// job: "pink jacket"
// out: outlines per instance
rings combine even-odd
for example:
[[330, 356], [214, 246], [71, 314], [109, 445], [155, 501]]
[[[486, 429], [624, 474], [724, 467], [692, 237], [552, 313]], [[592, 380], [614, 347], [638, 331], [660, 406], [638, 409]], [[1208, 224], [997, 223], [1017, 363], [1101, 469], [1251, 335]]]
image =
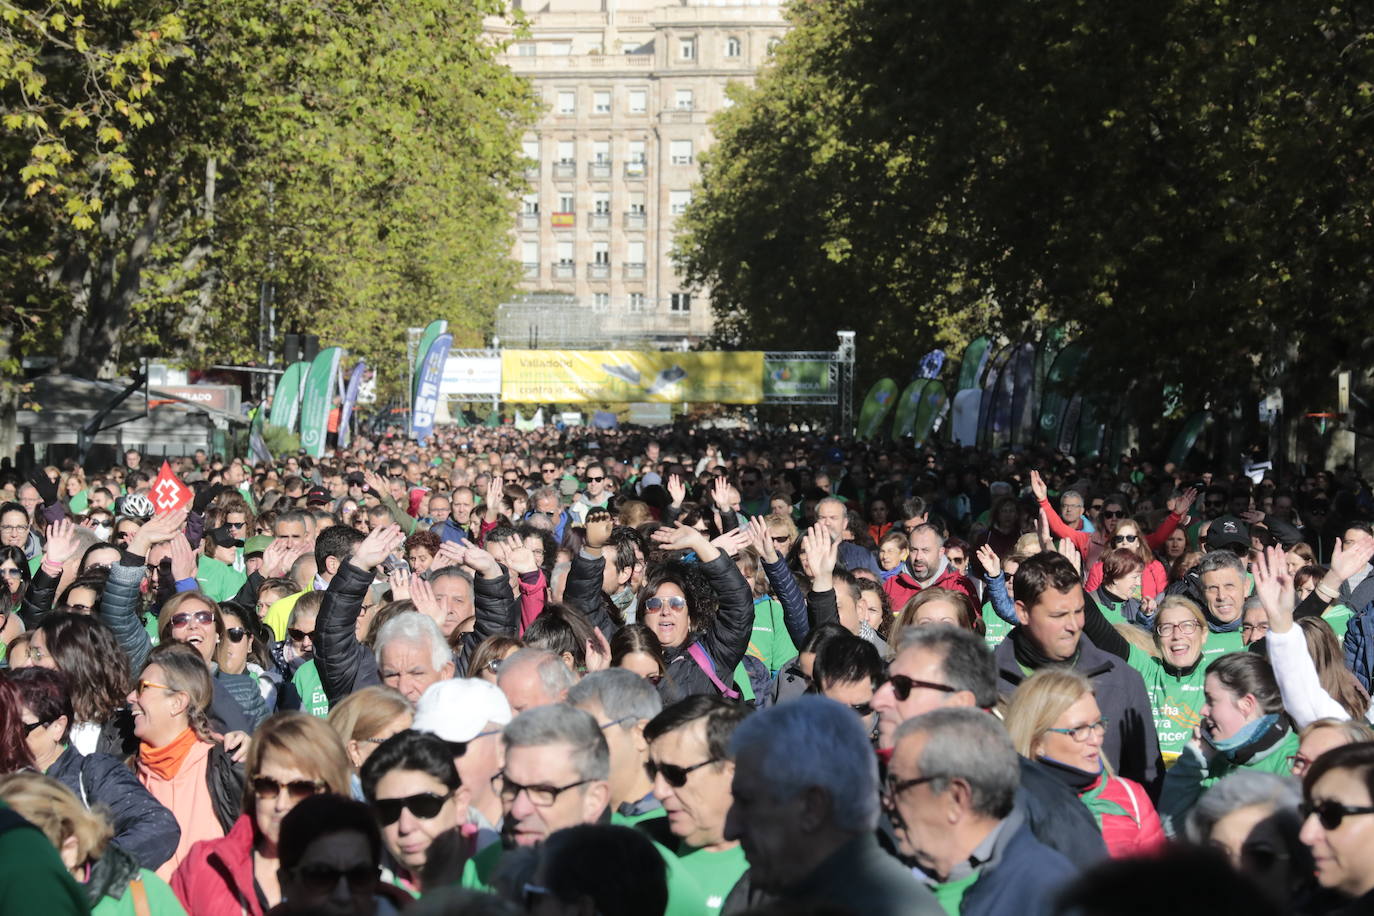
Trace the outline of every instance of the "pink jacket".
[[1109, 780], [1100, 798], [1114, 802], [1126, 811], [1125, 815], [1105, 814], [1101, 819], [1103, 838], [1110, 856], [1116, 858], [1151, 855], [1161, 850], [1167, 842], [1157, 811], [1142, 786], [1127, 778], [1104, 774], [1099, 778]]
[[251, 817], [245, 813], [236, 821], [228, 834], [221, 838], [201, 841], [192, 846], [187, 856], [172, 877], [171, 886], [189, 916], [262, 916], [263, 912], [254, 885], [253, 854], [254, 825]]

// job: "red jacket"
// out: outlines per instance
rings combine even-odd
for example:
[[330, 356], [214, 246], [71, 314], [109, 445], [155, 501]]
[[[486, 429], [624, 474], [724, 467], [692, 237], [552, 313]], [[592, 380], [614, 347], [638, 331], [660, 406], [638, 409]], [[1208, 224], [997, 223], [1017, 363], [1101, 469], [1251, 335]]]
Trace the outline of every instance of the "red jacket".
[[[887, 596], [893, 614], [900, 614], [909, 600], [921, 591], [922, 587], [905, 566], [900, 573], [887, 579], [882, 586]], [[947, 565], [945, 571], [928, 587], [938, 587], [964, 593], [976, 601], [976, 593], [970, 579], [953, 568]]]
[[1104, 773], [1100, 779], [1108, 779], [1107, 784], [1100, 797], [1104, 800], [1114, 802], [1126, 811], [1126, 815], [1106, 814], [1101, 816], [1102, 836], [1110, 856], [1116, 858], [1151, 855], [1161, 850], [1167, 842], [1157, 811], [1142, 786], [1128, 779]]
[[201, 841], [192, 846], [186, 858], [173, 874], [171, 886], [189, 916], [264, 916], [254, 884], [253, 853], [254, 825], [251, 817], [244, 813], [236, 821], [228, 834], [221, 838]]
[[[1142, 597], [1156, 598], [1163, 593], [1168, 584], [1168, 575], [1162, 563], [1158, 560], [1153, 560], [1143, 569], [1142, 580]], [[1087, 592], [1095, 592], [1102, 584], [1102, 564], [1100, 560], [1092, 566], [1084, 587]]]

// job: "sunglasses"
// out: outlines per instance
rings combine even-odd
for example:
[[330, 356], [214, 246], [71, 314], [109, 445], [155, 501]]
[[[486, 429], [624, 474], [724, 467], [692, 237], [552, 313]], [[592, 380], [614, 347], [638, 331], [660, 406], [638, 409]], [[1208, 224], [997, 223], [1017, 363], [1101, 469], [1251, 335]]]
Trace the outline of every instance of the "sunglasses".
[[1114, 536], [1113, 541], [1117, 543], [1134, 543], [1138, 541], [1138, 536], [1134, 534], [1125, 534], [1123, 535], [1118, 535]]
[[229, 640], [234, 643], [240, 643], [247, 635], [247, 629], [240, 627], [232, 627], [226, 629], [225, 633]]
[[588, 476], [584, 479], [589, 483], [592, 482], [596, 482], [605, 480], [605, 476]]
[[314, 631], [307, 632], [299, 629], [292, 628], [288, 628], [288, 634], [291, 639], [298, 642], [313, 638], [315, 634]]
[[41, 727], [51, 724], [51, 721], [37, 721], [32, 723], [24, 723], [23, 728], [25, 736], [29, 735], [34, 731]]
[[322, 782], [310, 780], [295, 780], [282, 783], [269, 777], [259, 776], [253, 780], [252, 785], [256, 797], [263, 799], [275, 799], [284, 789], [292, 801], [298, 802], [323, 790], [325, 786]]
[[1125, 516], [1125, 512], [1122, 510], [1113, 510], [1107, 511], [1105, 510], [1101, 513], [1103, 518], [1121, 518]]
[[771, 536], [771, 540], [778, 545], [786, 545], [790, 539], [787, 535], [782, 536]]
[[1328, 800], [1316, 803], [1304, 802], [1300, 804], [1298, 808], [1301, 818], [1305, 821], [1313, 815], [1317, 816], [1318, 821], [1325, 830], [1333, 831], [1339, 828], [1344, 818], [1355, 815], [1374, 814], [1374, 806], [1347, 806], [1337, 802]]
[[403, 810], [409, 810], [415, 817], [426, 820], [436, 817], [452, 795], [441, 796], [433, 793], [421, 793], [403, 798], [385, 799], [377, 799], [372, 803], [379, 822], [385, 827], [398, 821]]
[[670, 596], [665, 598], [657, 597], [653, 597], [646, 600], [645, 605], [646, 610], [653, 612], [661, 611], [666, 607], [679, 611], [684, 609], [687, 605], [685, 598], [681, 596]]
[[889, 676], [886, 683], [892, 686], [894, 696], [898, 702], [902, 702], [907, 700], [914, 689], [919, 688], [926, 688], [948, 693], [958, 692], [957, 688], [947, 685], [913, 679], [904, 675], [897, 674]]
[[210, 611], [203, 610], [192, 613], [190, 612], [180, 612], [173, 615], [169, 620], [174, 628], [187, 626], [193, 621], [202, 625], [208, 626], [214, 624], [214, 614]]
[[646, 760], [644, 764], [645, 774], [652, 784], [660, 774], [668, 785], [674, 788], [682, 788], [686, 783], [691, 772], [718, 761], [713, 757], [695, 765], [684, 767], [668, 764], [661, 764], [651, 760]]
[[1093, 503], [1090, 507], [1090, 511], [1100, 511], [1103, 507], [1103, 503]]
[[373, 865], [360, 865], [345, 869], [340, 869], [322, 863], [298, 866], [293, 873], [300, 882], [314, 893], [321, 895], [333, 890], [341, 879], [345, 879], [351, 892], [358, 893], [366, 892], [375, 888], [380, 873], [378, 867]]

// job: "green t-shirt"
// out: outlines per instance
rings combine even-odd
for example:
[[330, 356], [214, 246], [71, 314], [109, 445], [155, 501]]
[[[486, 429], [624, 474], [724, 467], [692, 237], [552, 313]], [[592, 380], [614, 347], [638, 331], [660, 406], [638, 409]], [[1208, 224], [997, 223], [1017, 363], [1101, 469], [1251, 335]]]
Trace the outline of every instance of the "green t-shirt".
[[741, 846], [737, 844], [731, 848], [718, 852], [682, 847], [685, 851], [676, 857], [683, 869], [693, 878], [700, 889], [701, 897], [696, 900], [695, 912], [713, 916], [719, 912], [726, 897], [748, 867], [748, 863]]
[[[24, 822], [0, 831], [0, 888], [0, 913], [40, 913], [44, 916], [83, 916], [90, 911], [86, 896], [63, 864], [56, 850], [37, 829]], [[13, 818], [10, 807], [0, 800], [0, 819], [8, 821]]]
[[462, 888], [486, 892], [492, 892], [491, 880], [504, 852], [501, 842], [493, 842], [467, 861], [464, 866], [461, 882]]
[[991, 602], [986, 602], [982, 609], [982, 615], [985, 627], [985, 641], [988, 647], [995, 650], [1007, 637], [1012, 629], [1012, 625], [998, 616], [993, 608]]
[[647, 811], [636, 814], [626, 815], [617, 810], [612, 812], [610, 819], [612, 825], [633, 827], [647, 821], [666, 818], [666, 810], [660, 806]]
[[1338, 640], [1344, 639], [1350, 621], [1354, 615], [1353, 609], [1338, 603], [1330, 606], [1322, 615], [1322, 619], [1330, 625]]
[[71, 497], [68, 505], [70, 510], [74, 514], [85, 514], [87, 510], [89, 502], [89, 490], [83, 489]]
[[209, 597], [217, 602], [227, 601], [235, 596], [247, 581], [246, 575], [226, 564], [209, 557], [203, 556], [199, 558], [196, 578], [201, 590]]
[[322, 686], [322, 682], [315, 660], [311, 658], [297, 668], [292, 677], [292, 683], [296, 688], [301, 700], [301, 710], [317, 718], [326, 718], [330, 710], [329, 700]]
[[[139, 877], [146, 893], [149, 916], [185, 916], [185, 911], [180, 902], [168, 884], [148, 869], [140, 869]], [[91, 910], [92, 916], [135, 916], [136, 912], [133, 893], [127, 886], [120, 897], [116, 898], [106, 895]]]
[[1194, 728], [1200, 724], [1202, 707], [1206, 703], [1203, 691], [1207, 665], [1211, 662], [1205, 655], [1187, 676], [1171, 674], [1162, 660], [1132, 646], [1127, 663], [1143, 678], [1151, 705], [1160, 748], [1167, 764], [1172, 764], [1192, 737]]
[[1203, 659], [1206, 664], [1210, 664], [1216, 658], [1228, 653], [1246, 651], [1242, 631], [1238, 628], [1237, 630], [1228, 632], [1209, 632], [1202, 653]]
[[939, 904], [949, 916], [960, 916], [962, 901], [966, 893], [976, 882], [980, 876], [980, 872], [976, 869], [963, 878], [943, 883], [929, 884], [930, 888], [934, 893]]
[[772, 674], [776, 674], [783, 664], [797, 656], [797, 651], [787, 631], [780, 602], [769, 596], [761, 596], [754, 599], [754, 622], [747, 653], [760, 659]]
[[1098, 602], [1098, 607], [1102, 613], [1103, 617], [1114, 626], [1123, 623], [1127, 622], [1121, 611], [1124, 601], [1109, 601], [1105, 602]]

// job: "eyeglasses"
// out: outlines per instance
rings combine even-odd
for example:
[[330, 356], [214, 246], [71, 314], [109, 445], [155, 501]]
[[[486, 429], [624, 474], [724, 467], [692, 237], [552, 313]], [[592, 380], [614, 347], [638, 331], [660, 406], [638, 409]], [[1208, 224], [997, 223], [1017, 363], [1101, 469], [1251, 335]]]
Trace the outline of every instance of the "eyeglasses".
[[227, 526], [234, 529], [241, 529], [246, 528], [246, 522], [226, 522]]
[[18, 579], [22, 579], [22, 572], [17, 568], [4, 568], [0, 570], [0, 575], [6, 578]]
[[1111, 510], [1109, 511], [1105, 510], [1101, 513], [1103, 518], [1121, 518], [1125, 516], [1125, 512], [1122, 510]]
[[266, 799], [276, 799], [283, 789], [292, 801], [298, 802], [319, 792], [326, 788], [323, 782], [312, 780], [295, 780], [283, 783], [269, 777], [259, 776], [254, 779], [252, 783], [254, 793], [257, 798]]
[[1176, 623], [1162, 623], [1157, 626], [1157, 631], [1159, 635], [1167, 638], [1176, 632], [1180, 635], [1185, 636], [1191, 636], [1198, 632], [1201, 626], [1197, 620], [1187, 620]]
[[27, 531], [29, 527], [28, 525], [4, 525], [0, 527], [0, 532], [9, 533], [17, 533]]
[[379, 878], [379, 869], [373, 865], [359, 865], [346, 869], [340, 869], [322, 863], [297, 866], [292, 872], [300, 882], [314, 893], [321, 895], [333, 890], [341, 879], [345, 879], [352, 892], [366, 892], [374, 888]]
[[232, 627], [226, 629], [225, 633], [229, 640], [234, 643], [242, 642], [247, 634], [247, 629], [240, 627]]
[[1112, 538], [1115, 543], [1136, 543], [1139, 537], [1135, 534], [1125, 534], [1123, 535], [1117, 535]]
[[1316, 803], [1304, 802], [1300, 804], [1298, 808], [1300, 815], [1304, 821], [1315, 814], [1319, 822], [1324, 829], [1331, 831], [1338, 829], [1345, 817], [1355, 815], [1374, 814], [1374, 806], [1347, 806], [1337, 802], [1328, 800]]
[[1300, 776], [1304, 775], [1312, 763], [1311, 759], [1301, 754], [1296, 754], [1288, 757], [1287, 762], [1291, 771], [1295, 775]]
[[561, 793], [594, 781], [590, 779], [585, 779], [560, 787], [543, 784], [537, 785], [523, 785], [510, 780], [503, 771], [497, 773], [492, 779], [493, 790], [499, 795], [503, 803], [510, 804], [514, 802], [521, 792], [525, 792], [531, 804], [537, 807], [545, 808], [553, 805]]
[[1241, 628], [1244, 633], [1267, 633], [1271, 627], [1267, 621], [1260, 623], [1244, 623]]
[[713, 757], [702, 762], [688, 767], [684, 767], [668, 764], [661, 764], [651, 760], [646, 760], [644, 764], [645, 773], [652, 784], [660, 774], [668, 785], [674, 788], [682, 788], [686, 784], [689, 774], [696, 770], [718, 761]]
[[687, 605], [685, 597], [679, 596], [669, 596], [665, 598], [655, 596], [646, 600], [645, 605], [646, 610], [653, 612], [657, 612], [662, 610], [666, 607], [679, 611], [684, 609]]
[[1096, 502], [1091, 504], [1090, 509], [1092, 511], [1099, 511], [1102, 509], [1104, 504], [1100, 502]]
[[215, 619], [213, 612], [206, 610], [192, 612], [178, 612], [170, 618], [171, 625], [175, 628], [188, 626], [193, 621], [199, 624], [207, 626], [212, 625]]
[[385, 799], [377, 799], [372, 803], [378, 819], [382, 826], [387, 826], [398, 821], [403, 810], [409, 810], [415, 817], [426, 820], [436, 817], [452, 795], [443, 796], [432, 793], [421, 793], [403, 798]]
[[930, 782], [941, 777], [937, 776], [924, 776], [902, 781], [897, 781], [890, 777], [885, 781], [883, 794], [891, 800], [903, 792], [922, 784]]
[[167, 685], [146, 680], [140, 680], [137, 685], [137, 692], [141, 694], [149, 688], [157, 688], [167, 690], [171, 690], [175, 689]]
[[947, 685], [913, 679], [904, 675], [895, 674], [889, 676], [886, 683], [891, 685], [895, 699], [900, 702], [907, 700], [913, 690], [917, 688], [926, 688], [948, 693], [958, 692], [958, 688]]
[[295, 641], [300, 642], [309, 639], [313, 639], [315, 634], [314, 631], [307, 632], [296, 628], [288, 628], [287, 632], [290, 638]]
[[600, 729], [604, 731], [614, 726], [622, 725], [628, 722], [637, 722], [639, 717], [632, 716], [623, 716], [599, 725]]
[[24, 734], [27, 736], [39, 728], [51, 724], [53, 720], [46, 721], [36, 721], [32, 723], [24, 723], [23, 728]]
[[1050, 728], [1046, 731], [1070, 736], [1076, 743], [1086, 743], [1092, 734], [1105, 734], [1110, 720], [1105, 716], [1095, 722], [1069, 728]]

